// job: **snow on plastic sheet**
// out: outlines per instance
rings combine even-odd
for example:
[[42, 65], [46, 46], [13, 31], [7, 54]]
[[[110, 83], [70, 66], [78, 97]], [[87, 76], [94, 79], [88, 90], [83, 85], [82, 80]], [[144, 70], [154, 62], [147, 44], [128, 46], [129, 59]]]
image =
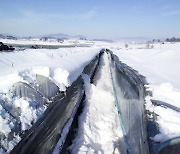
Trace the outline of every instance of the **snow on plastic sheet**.
[[20, 120], [21, 122], [21, 127], [22, 131], [28, 130], [32, 125], [32, 124], [36, 122], [37, 120], [42, 114], [45, 111], [46, 107], [44, 106], [37, 106], [37, 103], [36, 102], [24, 100], [25, 99], [22, 98], [14, 100], [13, 104], [14, 104], [16, 108], [20, 108], [21, 110]]
[[[152, 99], [162, 101], [170, 104], [176, 107], [180, 107], [180, 81], [177, 79], [180, 79], [180, 54], [179, 50], [180, 46], [180, 43], [170, 44], [172, 43], [167, 43], [163, 44], [159, 43], [155, 43], [152, 48], [147, 48], [147, 44], [129, 44], [129, 48], [122, 47], [122, 49], [114, 50], [114, 53], [117, 54], [120, 60], [133, 68], [139, 71], [139, 73], [145, 76], [150, 85], [146, 89], [152, 91], [153, 95]], [[152, 105], [152, 104], [147, 96], [146, 101], [146, 108], [152, 112], [154, 112], [159, 115], [157, 121], [159, 125], [160, 130], [160, 134], [157, 134], [153, 139], [158, 142], [162, 142], [169, 139], [180, 135], [180, 114], [170, 109]]]
[[115, 105], [113, 93], [111, 85], [110, 75], [107, 54], [105, 54], [101, 62], [99, 71], [96, 77], [97, 82], [94, 84], [90, 84], [90, 80], [88, 76], [83, 76], [85, 84], [86, 100], [84, 108], [82, 113], [79, 118], [79, 126], [77, 135], [71, 147], [72, 153], [119, 153], [118, 147], [120, 146], [119, 141], [122, 137], [122, 133], [118, 122], [117, 111]]
[[95, 47], [89, 48], [71, 48], [49, 49], [38, 49], [34, 50], [32, 49], [28, 49], [24, 51], [17, 51], [9, 53], [0, 53], [0, 65], [1, 69], [0, 76], [1, 83], [0, 84], [0, 93], [7, 93], [11, 86], [18, 81], [22, 81], [27, 83], [31, 83], [35, 81], [36, 74], [42, 75], [50, 78], [59, 86], [60, 90], [65, 90], [65, 86], [66, 87], [70, 86], [75, 79], [82, 73], [84, 67], [98, 54], [101, 49]]

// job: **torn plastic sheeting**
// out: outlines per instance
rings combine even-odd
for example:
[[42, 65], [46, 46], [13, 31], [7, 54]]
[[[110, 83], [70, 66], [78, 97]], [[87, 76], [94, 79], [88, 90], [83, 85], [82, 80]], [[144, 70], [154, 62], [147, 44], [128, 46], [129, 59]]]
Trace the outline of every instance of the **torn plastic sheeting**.
[[59, 92], [59, 87], [50, 79], [47, 77], [40, 75], [36, 75], [36, 82], [34, 86], [35, 89], [43, 95], [43, 97], [48, 98], [46, 99], [51, 99], [52, 95], [53, 96], [55, 97], [60, 91]]
[[54, 97], [60, 92], [58, 86], [47, 77], [40, 75], [36, 75], [36, 81], [34, 83], [28, 84], [23, 82], [19, 82], [13, 85], [12, 91], [13, 93], [16, 97], [20, 97], [27, 98], [38, 103], [42, 105], [47, 103], [47, 102]]
[[29, 99], [36, 102], [40, 105], [41, 105], [45, 104], [46, 100], [45, 99], [40, 92], [38, 92], [35, 88], [31, 87], [32, 86], [28, 84], [23, 82], [19, 82], [15, 84], [14, 84], [12, 89], [12, 93], [15, 94], [13, 95], [19, 98], [22, 98], [20, 97], [27, 99]]

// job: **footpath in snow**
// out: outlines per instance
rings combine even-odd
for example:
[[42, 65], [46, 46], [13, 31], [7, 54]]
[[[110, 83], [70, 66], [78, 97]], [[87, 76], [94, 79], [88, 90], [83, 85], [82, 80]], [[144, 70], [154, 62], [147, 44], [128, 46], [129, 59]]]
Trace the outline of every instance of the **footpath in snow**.
[[82, 113], [79, 118], [79, 126], [76, 138], [73, 140], [73, 144], [71, 146], [72, 153], [120, 153], [120, 146], [123, 144], [120, 144], [122, 137], [122, 133], [120, 128], [118, 119], [117, 110], [115, 106], [115, 101], [114, 99], [112, 86], [111, 82], [109, 66], [108, 56], [105, 52], [101, 59], [100, 68], [95, 78], [95, 84], [90, 84], [90, 80], [89, 80], [88, 76], [84, 75], [85, 86], [86, 96], [86, 100], [84, 108]]

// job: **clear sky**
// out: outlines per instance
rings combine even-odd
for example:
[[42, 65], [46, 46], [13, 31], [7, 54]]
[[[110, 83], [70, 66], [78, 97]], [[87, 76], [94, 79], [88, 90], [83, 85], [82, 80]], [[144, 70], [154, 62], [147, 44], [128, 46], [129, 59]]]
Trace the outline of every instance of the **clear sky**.
[[0, 0], [0, 33], [6, 33], [21, 36], [35, 36], [44, 34], [61, 33], [72, 35], [77, 35], [81, 34], [90, 38], [104, 38], [113, 39], [125, 37], [144, 37], [159, 38], [175, 36], [176, 37], [180, 37], [180, 0]]

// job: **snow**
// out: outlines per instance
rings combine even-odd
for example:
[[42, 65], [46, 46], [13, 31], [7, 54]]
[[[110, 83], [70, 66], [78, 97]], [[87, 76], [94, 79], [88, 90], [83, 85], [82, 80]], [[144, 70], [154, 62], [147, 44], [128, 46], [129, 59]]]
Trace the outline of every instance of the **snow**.
[[20, 75], [19, 77], [18, 73], [13, 73], [15, 74], [9, 74], [4, 76], [0, 76], [0, 82], [1, 80], [0, 85], [0, 89], [1, 93], [8, 93], [9, 89], [11, 88], [13, 84], [21, 80]]
[[22, 99], [24, 98], [20, 98], [18, 99], [14, 99], [16, 100], [12, 103], [14, 104], [16, 108], [20, 108], [21, 110], [21, 117], [20, 115], [21, 127], [22, 131], [28, 130], [32, 125], [32, 122], [36, 122], [37, 120], [42, 114], [46, 109], [46, 107], [45, 106], [39, 107], [37, 109], [36, 104], [36, 102], [33, 102], [29, 100], [29, 101]]
[[55, 69], [53, 77], [54, 81], [56, 84], [57, 85], [60, 87], [62, 87], [61, 90], [64, 91], [65, 91], [67, 85], [68, 87], [69, 85], [69, 81], [67, 80], [69, 75], [69, 72], [65, 71], [67, 70], [63, 70], [58, 68], [56, 69]]
[[88, 76], [84, 75], [86, 98], [85, 106], [82, 113], [79, 118], [79, 122], [78, 133], [71, 146], [72, 152], [73, 153], [119, 153], [118, 147], [119, 141], [122, 137], [122, 133], [119, 125], [117, 111], [115, 106], [115, 102], [113, 94], [112, 84], [111, 83], [109, 66], [108, 55], [105, 53], [101, 61], [100, 68], [95, 78], [96, 81], [95, 84], [90, 84], [90, 80]]
[[[0, 38], [0, 42], [2, 42], [6, 44], [7, 43], [8, 44], [12, 44], [27, 45], [38, 45], [36, 44], [41, 45], [61, 45], [61, 43], [59, 43], [59, 42], [55, 40], [51, 41], [42, 41], [39, 39], [20, 39], [16, 40], [10, 39], [4, 39]], [[68, 43], [67, 45], [69, 45]]]
[[176, 90], [180, 91], [180, 82], [175, 81], [180, 77], [180, 72], [176, 70], [180, 67], [180, 61], [179, 63], [180, 56], [179, 51], [180, 43], [176, 43], [178, 44], [165, 44], [163, 45], [155, 44], [153, 49], [149, 49], [145, 48], [139, 49], [138, 45], [136, 48], [136, 45], [132, 46], [132, 49], [125, 50], [125, 49], [116, 50], [114, 53], [118, 55], [120, 59], [121, 60], [125, 63], [131, 66], [135, 69], [136, 69], [148, 78], [148, 82], [153, 85], [159, 85], [162, 83], [170, 83]]
[[[171, 109], [153, 105], [150, 99], [160, 100], [180, 108], [180, 70], [179, 72], [180, 64], [180, 43], [170, 44], [172, 43], [164, 43], [166, 44], [156, 43], [152, 44], [154, 48], [147, 48], [147, 44], [141, 43], [142, 44], [128, 43], [128, 47], [124, 47], [126, 43], [119, 42], [109, 43], [111, 42], [94, 41], [90, 42], [86, 41], [66, 40], [62, 43], [55, 41], [49, 41], [45, 42], [37, 39], [26, 40], [24, 39], [16, 40], [0, 39], [0, 42], [15, 44], [30, 45], [60, 45], [93, 44], [95, 45], [89, 48], [85, 47], [64, 48], [49, 50], [51, 49], [27, 49], [23, 51], [17, 51], [9, 53], [4, 52], [0, 53], [0, 65], [1, 69], [0, 76], [0, 100], [5, 100], [7, 104], [13, 104], [16, 108], [20, 110], [20, 119], [22, 130], [26, 130], [30, 128], [35, 121], [41, 116], [46, 109], [46, 106], [37, 106], [36, 102], [22, 98], [14, 98], [10, 92], [11, 87], [16, 83], [21, 81], [30, 84], [35, 82], [37, 74], [47, 77], [57, 85], [61, 91], [65, 91], [82, 72], [85, 65], [87, 65], [103, 47], [111, 49], [119, 58], [123, 62], [130, 66], [134, 69], [138, 70], [140, 74], [146, 76], [149, 85], [146, 85], [147, 90], [152, 91], [154, 96], [146, 96], [146, 109], [156, 113], [158, 115], [157, 120], [159, 125], [160, 133], [151, 138], [156, 142], [162, 142], [177, 136], [180, 136], [180, 113], [176, 112]], [[84, 76], [86, 95], [87, 93], [86, 103], [84, 110], [80, 118], [78, 134], [71, 147], [74, 153], [99, 153], [103, 151], [107, 153], [112, 153], [114, 149], [118, 154], [119, 150], [114, 146], [119, 146], [118, 140], [122, 138], [117, 116], [117, 112], [114, 103], [114, 99], [109, 74], [107, 54], [105, 54], [102, 61], [100, 71], [96, 77], [97, 82], [91, 85], [87, 76]], [[0, 133], [6, 136], [14, 129], [16, 124], [7, 111], [3, 107], [1, 101], [0, 103]], [[1, 145], [10, 151], [21, 139], [18, 135], [14, 135], [14, 139], [7, 143], [7, 141], [1, 139]], [[1, 154], [4, 149], [0, 149]]]
[[[0, 116], [0, 124], [1, 122], [0, 128], [2, 133], [7, 136], [7, 134], [11, 132], [10, 126], [8, 124], [8, 120], [4, 119]], [[2, 107], [0, 106], [1, 111], [2, 109]]]
[[149, 111], [154, 112], [157, 114], [158, 114], [157, 121], [159, 125], [159, 128], [161, 133], [156, 135], [152, 138], [155, 142], [162, 142], [175, 137], [180, 136], [180, 115], [179, 113], [167, 108], [152, 105], [151, 100], [150, 102], [151, 97], [147, 97], [146, 99], [147, 105], [146, 103], [146, 107]]
[[[41, 75], [47, 77], [58, 86], [60, 91], [65, 91], [67, 87], [71, 86], [71, 85], [77, 78], [82, 72], [85, 66], [98, 54], [101, 49], [96, 47], [89, 48], [85, 47], [81, 48], [76, 47], [76, 48], [45, 49], [27, 49], [23, 51], [17, 51], [9, 53], [4, 52], [0, 53], [0, 68], [1, 66], [0, 78], [0, 134], [6, 136], [1, 140], [1, 144], [9, 153], [13, 148], [22, 138], [17, 135], [12, 133], [12, 139], [9, 140], [8, 137], [19, 125], [17, 127], [17, 122], [20, 123], [20, 127], [21, 131], [25, 131], [31, 128], [31, 127], [39, 118], [43, 114], [47, 107], [31, 100], [27, 98], [22, 98], [14, 97], [11, 91], [13, 85], [18, 82], [23, 82], [29, 84], [34, 84], [36, 81], [36, 75]], [[5, 110], [3, 105], [4, 101], [7, 108], [12, 107], [16, 109], [19, 114], [18, 116], [19, 120], [15, 119], [11, 114]], [[5, 152], [4, 149], [0, 148], [0, 152], [1, 151]]]
[[4, 39], [0, 38], [0, 42], [3, 42], [5, 44], [22, 45], [46, 45], [61, 46], [69, 46], [84, 45], [92, 46], [93, 44], [93, 42], [91, 42], [84, 40], [78, 40], [78, 38], [71, 39], [65, 40], [62, 41], [64, 42], [59, 42], [55, 39], [49, 39], [46, 41], [41, 40], [37, 38], [25, 39], [19, 39], [15, 40], [11, 39]]
[[90, 62], [100, 50], [100, 48], [66, 48], [68, 49], [62, 48], [64, 49], [56, 49], [52, 50], [46, 49], [38, 49], [34, 50], [32, 49], [28, 49], [24, 51], [18, 52], [18, 51], [11, 53], [0, 53], [0, 65], [1, 69], [0, 76], [1, 81], [0, 86], [0, 93], [6, 93], [13, 84], [19, 81], [30, 83], [34, 81], [37, 74], [45, 76], [51, 79], [59, 86], [60, 90], [65, 90], [65, 87], [70, 86], [75, 79], [82, 73], [84, 66]]
[[43, 75], [41, 76], [49, 77], [50, 75], [50, 68], [48, 67], [37, 67], [33, 69], [32, 72], [34, 74]]
[[126, 48], [121, 45], [121, 49], [113, 49], [114, 54], [118, 55], [119, 59], [124, 63], [130, 66], [134, 69], [140, 71], [138, 72], [146, 77], [149, 84], [146, 86], [147, 90], [152, 91], [153, 93], [153, 97], [148, 96], [146, 99], [146, 109], [156, 113], [158, 116], [157, 122], [159, 123], [160, 134], [158, 134], [152, 139], [157, 142], [161, 142], [165, 141], [174, 137], [180, 136], [180, 114], [170, 109], [152, 105], [150, 99], [159, 100], [168, 103], [177, 107], [180, 107], [180, 83], [178, 79], [180, 79], [180, 70], [179, 72], [180, 64], [180, 54], [179, 50], [180, 46], [180, 43], [171, 44], [171, 43], [160, 44], [160, 43], [153, 44], [154, 48], [148, 49], [146, 44], [129, 44], [129, 48]]
[[154, 92], [153, 98], [157, 100], [160, 100], [165, 102], [170, 103], [170, 104], [180, 108], [180, 101], [179, 103], [180, 97], [180, 92], [175, 90], [173, 86], [171, 85], [173, 84], [167, 83], [163, 83], [158, 86], [154, 86], [153, 94]]

